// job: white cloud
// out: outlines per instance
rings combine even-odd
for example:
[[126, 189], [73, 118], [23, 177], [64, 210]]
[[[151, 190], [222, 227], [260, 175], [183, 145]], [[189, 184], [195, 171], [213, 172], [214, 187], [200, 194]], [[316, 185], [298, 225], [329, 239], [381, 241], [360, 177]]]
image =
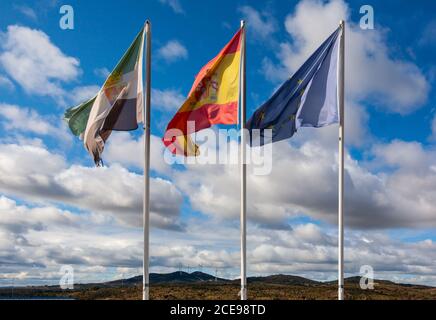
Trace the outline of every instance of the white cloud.
[[183, 14], [185, 13], [183, 8], [179, 0], [159, 0], [159, 2], [165, 5], [168, 5], [175, 13], [179, 14]]
[[[337, 275], [337, 237], [336, 230], [331, 230], [309, 223], [296, 225], [294, 229], [280, 230], [269, 230], [248, 226], [248, 275], [267, 275], [281, 273], [299, 275], [318, 280], [334, 280]], [[154, 234], [155, 243], [151, 248], [153, 269], [162, 272], [169, 272], [177, 270], [178, 266], [195, 268], [200, 265], [208, 272], [214, 273], [217, 267], [219, 271], [219, 276], [237, 278], [239, 274], [238, 268], [240, 261], [239, 249], [237, 245], [239, 241], [238, 225], [230, 226], [210, 221], [192, 221], [188, 226], [187, 233], [183, 235], [175, 235], [163, 243], [159, 242], [163, 235]], [[378, 232], [371, 231], [359, 232], [347, 229], [345, 243], [345, 252], [346, 260], [345, 269], [346, 275], [357, 275], [362, 265], [371, 265], [374, 269], [376, 278], [390, 279], [395, 281], [428, 284], [436, 284], [436, 274], [432, 267], [435, 256], [431, 250], [436, 246], [431, 240], [404, 243]], [[204, 232], [214, 223], [214, 233]], [[415, 276], [415, 280], [407, 280], [411, 274]]]
[[1, 228], [11, 231], [16, 235], [28, 233], [31, 230], [38, 231], [42, 231], [49, 225], [52, 227], [57, 226], [63, 228], [68, 228], [76, 225], [79, 219], [78, 217], [67, 211], [63, 211], [53, 207], [41, 207], [29, 208], [22, 205], [18, 205], [15, 201], [0, 195], [0, 220]]
[[265, 56], [262, 60], [262, 65], [261, 69], [265, 77], [268, 81], [275, 82], [279, 82], [284, 80], [290, 77], [291, 71], [289, 70], [285, 67], [280, 64], [276, 65], [270, 58], [266, 57]]
[[[393, 142], [392, 145], [374, 148], [373, 154], [382, 166], [391, 166], [394, 171], [390, 173], [373, 173], [349, 155], [346, 156], [345, 196], [346, 224], [351, 227], [361, 229], [411, 227], [436, 227], [436, 220], [432, 212], [436, 211], [436, 202], [431, 192], [436, 186], [436, 165], [434, 153], [423, 149], [418, 144]], [[273, 144], [273, 162], [271, 175], [257, 176], [250, 170], [248, 176], [248, 214], [252, 222], [276, 228], [286, 227], [287, 218], [303, 214], [333, 224], [337, 222], [337, 147], [323, 141], [304, 141], [298, 146], [290, 145], [287, 141]], [[239, 212], [239, 182], [238, 167], [234, 165], [187, 165], [187, 170], [174, 173], [176, 185], [187, 195], [194, 210], [201, 211], [213, 217], [227, 219], [235, 219]]]
[[94, 97], [99, 92], [101, 88], [99, 86], [95, 85], [90, 85], [88, 86], [80, 86], [73, 89], [69, 95], [69, 100], [73, 102], [71, 103], [78, 104], [79, 104], [88, 100]]
[[246, 5], [241, 7], [237, 10], [242, 13], [244, 19], [247, 23], [249, 32], [255, 37], [264, 40], [269, 38], [277, 29], [277, 24], [275, 20], [271, 15], [264, 11], [260, 12], [250, 6]]
[[158, 50], [158, 57], [159, 57], [165, 60], [169, 63], [174, 62], [181, 59], [187, 59], [188, 55], [188, 52], [185, 46], [182, 45], [179, 41], [175, 40], [170, 40], [163, 46]]
[[108, 68], [102, 67], [104, 68], [98, 68], [94, 70], [94, 74], [98, 76], [99, 77], [103, 78], [107, 78], [110, 74], [110, 70], [106, 69]]
[[34, 9], [28, 6], [22, 5], [14, 7], [21, 13], [30, 19], [34, 21], [37, 21], [38, 19], [38, 17]]
[[432, 151], [426, 151], [423, 147], [421, 143], [415, 142], [407, 142], [399, 140], [395, 140], [388, 144], [378, 144], [373, 147], [373, 153], [375, 157], [374, 161], [379, 163], [379, 164], [391, 166], [403, 170], [409, 170], [418, 173], [423, 171], [427, 171], [433, 162], [436, 155], [436, 152]]
[[67, 128], [61, 119], [53, 116], [42, 116], [33, 109], [20, 107], [15, 105], [4, 104], [0, 103], [0, 123], [7, 131], [12, 133], [21, 132], [28, 132], [43, 136], [49, 136], [66, 141], [71, 141], [71, 135], [67, 132]]
[[[110, 163], [118, 163], [128, 167], [131, 166], [142, 170], [143, 168], [144, 155], [143, 136], [136, 139], [126, 132], [114, 132], [111, 136], [111, 138], [105, 148], [105, 159]], [[169, 174], [171, 171], [171, 167], [167, 164], [165, 162], [163, 158], [164, 146], [160, 138], [151, 134], [151, 146], [150, 157], [151, 163], [150, 165], [151, 169], [163, 174]]]
[[[10, 285], [12, 279], [18, 284], [59, 282], [59, 269], [62, 264], [72, 264], [75, 269], [76, 282], [106, 281], [116, 277], [139, 274], [142, 261], [141, 229], [129, 229], [113, 225], [110, 221], [91, 215], [75, 214], [49, 206], [32, 207], [17, 203], [3, 196], [0, 201], [0, 259], [4, 264], [0, 284]], [[334, 280], [337, 273], [337, 239], [336, 230], [317, 226], [311, 223], [302, 223], [286, 230], [268, 230], [248, 224], [248, 275], [267, 275], [277, 273], [294, 274], [320, 280]], [[185, 233], [172, 233], [170, 237], [167, 232], [154, 230], [151, 235], [151, 272], [169, 272], [190, 266], [192, 271], [202, 265], [203, 271], [214, 273], [218, 267], [220, 277], [237, 278], [239, 270], [239, 225], [214, 220], [190, 219]], [[355, 231], [348, 229], [345, 240], [346, 275], [357, 275], [361, 265], [372, 265], [377, 279], [383, 278], [396, 281], [426, 284], [436, 284], [436, 275], [433, 267], [435, 244], [431, 239], [404, 243], [377, 231]], [[116, 268], [116, 274], [109, 273], [107, 268]], [[212, 224], [214, 232], [207, 232]]]
[[345, 19], [347, 23], [346, 36], [346, 85], [347, 93], [351, 98], [359, 100], [371, 100], [381, 104], [389, 111], [404, 114], [412, 112], [420, 107], [426, 102], [430, 87], [423, 73], [416, 65], [409, 61], [392, 58], [386, 39], [386, 31], [378, 27], [374, 30], [368, 31], [362, 30], [349, 19], [349, 9], [347, 4], [341, 0], [334, 0], [327, 2], [311, 0], [302, 0], [296, 7], [295, 11], [286, 18], [285, 26], [287, 31], [293, 39], [293, 43], [285, 42], [281, 43], [277, 57], [282, 65], [274, 66], [269, 59], [263, 62], [266, 75], [269, 79], [275, 74], [282, 77], [286, 71], [290, 74], [296, 70], [338, 25], [340, 19]]
[[[64, 203], [85, 210], [97, 212], [103, 212], [114, 217], [119, 221], [128, 225], [138, 226], [142, 225], [142, 199], [143, 179], [142, 175], [133, 173], [117, 165], [102, 168], [86, 167], [74, 165], [68, 168], [65, 160], [62, 156], [52, 153], [41, 147], [35, 146], [23, 146], [12, 144], [1, 144], [0, 149], [0, 193], [16, 195], [38, 203]], [[182, 196], [175, 186], [169, 181], [158, 178], [151, 178], [151, 222], [154, 227], [179, 230], [184, 227], [179, 222], [179, 213], [182, 202]]]
[[[66, 263], [77, 265], [77, 281], [107, 280], [111, 275], [106, 268], [117, 267], [117, 273], [138, 272], [142, 259], [142, 235], [140, 231], [142, 206], [142, 175], [123, 169], [120, 165], [142, 169], [142, 140], [127, 133], [113, 133], [105, 151], [110, 167], [92, 168], [76, 165], [70, 167], [64, 157], [47, 150], [41, 140], [20, 139], [22, 145], [10, 144], [2, 137], [0, 148], [0, 192], [30, 201], [33, 205], [24, 205], [0, 195], [0, 259], [4, 265], [0, 283], [9, 285], [11, 279], [23, 281], [59, 281], [59, 265]], [[274, 167], [271, 176], [259, 177], [249, 174], [248, 193], [248, 214], [249, 274], [291, 273], [323, 280], [334, 279], [337, 273], [336, 231], [328, 226], [336, 224], [337, 210], [337, 126], [321, 129], [303, 129], [289, 142], [274, 144]], [[346, 273], [357, 274], [361, 265], [368, 264], [375, 268], [376, 276], [398, 281], [411, 281], [424, 284], [436, 284], [434, 265], [436, 248], [433, 240], [401, 242], [370, 228], [431, 228], [436, 226], [436, 204], [432, 190], [436, 188], [436, 159], [434, 151], [416, 142], [393, 141], [387, 144], [376, 144], [369, 152], [374, 161], [362, 164], [347, 155], [346, 188]], [[158, 178], [152, 178], [152, 223], [154, 227], [151, 239], [152, 267], [154, 271], [175, 271], [179, 264], [192, 267], [202, 264], [210, 272], [219, 267], [219, 276], [237, 277], [239, 261], [239, 233], [237, 221], [239, 210], [239, 174], [237, 166], [201, 166], [190, 166], [174, 175], [174, 182]], [[284, 65], [275, 65], [265, 59], [272, 73], [280, 72], [285, 77], [300, 64], [315, 47], [337, 23], [337, 12], [344, 12], [345, 5], [340, 1], [326, 2], [302, 1], [294, 16], [288, 16], [289, 28], [296, 28], [294, 42], [281, 47], [289, 59]], [[372, 40], [362, 40], [357, 29], [352, 27], [346, 34], [363, 41], [370, 53], [362, 58], [370, 68], [384, 68], [395, 76], [404, 77], [404, 69], [390, 60], [382, 33], [368, 37]], [[53, 121], [28, 109], [2, 109], [0, 115], [14, 131], [31, 131], [52, 135]], [[368, 114], [357, 101], [358, 93], [353, 92], [347, 100], [347, 143], [360, 146], [363, 140], [368, 142], [367, 122]], [[414, 77], [419, 78], [420, 71], [413, 72], [406, 78], [415, 90], [422, 90], [415, 97], [407, 90], [391, 100], [395, 102], [401, 101], [394, 111], [402, 113], [411, 111], [426, 93]], [[185, 98], [176, 91], [154, 89], [153, 104], [169, 111], [177, 108]], [[159, 137], [152, 136], [152, 170], [169, 176], [173, 171], [162, 160], [162, 144]], [[187, 195], [193, 209], [208, 215], [199, 219], [187, 218], [180, 222], [180, 212], [184, 197], [178, 188]], [[393, 91], [382, 89], [378, 92], [371, 83], [363, 82], [363, 93], [390, 100]], [[329, 223], [321, 228], [313, 224], [289, 225], [289, 218], [307, 216]], [[309, 30], [299, 30], [300, 24], [314, 18], [332, 23], [320, 31], [316, 24]], [[96, 86], [77, 87], [73, 95], [85, 100], [99, 90]], [[76, 214], [54, 207], [57, 203], [92, 212]], [[30, 128], [17, 120], [26, 117], [38, 125]], [[168, 233], [168, 229], [179, 230], [186, 227], [186, 232]], [[356, 78], [371, 82], [367, 73]], [[46, 78], [60, 88], [59, 79]], [[433, 132], [436, 137], [436, 117], [433, 123]], [[396, 78], [392, 85], [402, 88]], [[389, 171], [370, 170], [389, 167]], [[376, 51], [383, 47], [387, 50], [381, 54]], [[350, 81], [350, 91], [356, 91]], [[259, 19], [267, 19], [259, 13]], [[409, 62], [400, 61], [401, 66]]]
[[0, 88], [2, 87], [7, 89], [11, 91], [14, 90], [15, 86], [14, 85], [10, 79], [4, 76], [0, 75]]
[[[89, 282], [99, 280], [111, 280], [112, 275], [106, 269], [112, 267], [117, 268], [115, 277], [121, 277], [120, 273], [132, 275], [139, 274], [142, 261], [141, 231], [115, 228], [106, 222], [97, 222], [89, 216], [76, 215], [69, 220], [70, 213], [51, 207], [42, 207], [35, 210], [3, 197], [0, 203], [0, 211], [6, 212], [6, 223], [0, 225], [0, 259], [8, 264], [2, 268], [3, 274], [0, 284], [10, 284], [12, 278], [18, 283], [28, 283], [34, 281], [58, 281], [60, 265], [68, 263], [74, 265], [78, 280]], [[248, 275], [267, 275], [275, 273], [290, 273], [320, 280], [333, 280], [337, 273], [337, 240], [335, 230], [329, 230], [310, 223], [296, 225], [294, 229], [282, 230], [267, 230], [249, 226], [248, 231]], [[215, 221], [191, 220], [186, 233], [175, 233], [170, 237], [164, 232], [153, 232], [151, 238], [151, 266], [153, 272], [169, 272], [190, 266], [192, 271], [201, 265], [204, 271], [212, 273], [218, 268], [220, 277], [238, 278], [239, 254], [239, 238], [238, 225], [214, 224], [214, 233], [206, 232]], [[350, 230], [346, 233], [345, 246], [346, 263], [345, 270], [347, 275], [357, 275], [361, 265], [368, 264], [374, 268], [376, 278], [386, 278], [396, 281], [435, 284], [436, 279], [433, 267], [435, 243], [431, 239], [405, 243], [374, 231], [362, 233]], [[50, 219], [43, 216], [37, 210], [47, 211]], [[11, 224], [20, 226], [26, 225], [25, 229], [10, 228]]]
[[[58, 283], [60, 276], [59, 270], [62, 265], [69, 264], [74, 265], [76, 281], [94, 281], [100, 277], [102, 272], [106, 271], [106, 267], [139, 267], [141, 262], [141, 235], [138, 229], [130, 229], [120, 228], [113, 224], [107, 219], [96, 214], [76, 214], [50, 206], [43, 206], [37, 207], [20, 204], [11, 199], [0, 195], [0, 260], [2, 264], [2, 274], [0, 278], [0, 285], [9, 285], [11, 280], [21, 283], [47, 284], [47, 282]], [[102, 277], [108, 278], [107, 274]]]
[[[121, 167], [116, 166], [101, 168], [92, 168], [73, 166], [57, 174], [52, 180], [59, 184], [66, 193], [66, 202], [70, 202], [79, 207], [96, 211], [101, 211], [114, 214], [119, 220], [134, 226], [140, 226], [142, 222], [143, 178], [142, 175], [132, 173]], [[178, 221], [178, 217], [182, 200], [182, 196], [171, 182], [158, 178], [152, 178], [150, 183], [151, 205], [151, 220], [154, 227], [179, 229]]]
[[186, 98], [183, 94], [176, 90], [168, 89], [166, 90], [152, 89], [152, 104], [160, 110], [167, 111], [174, 111], [181, 107]]
[[[336, 278], [337, 262], [337, 240], [335, 232], [327, 232], [314, 225], [307, 224], [298, 226], [294, 231], [276, 231], [268, 232], [255, 229], [256, 235], [262, 240], [256, 241], [256, 236], [252, 239], [249, 257], [251, 273], [268, 274], [281, 272], [301, 275], [321, 280], [332, 280]], [[433, 255], [430, 250], [436, 245], [430, 240], [406, 243], [390, 238], [380, 233], [375, 232], [365, 233], [365, 239], [360, 232], [348, 231], [345, 242], [345, 254], [346, 258], [345, 271], [347, 275], [357, 275], [361, 265], [369, 265], [373, 267], [377, 279], [386, 279], [407, 282], [407, 273], [421, 276], [428, 282], [420, 282], [424, 284], [435, 283], [435, 272], [432, 266]], [[304, 238], [304, 233], [310, 230], [308, 238]], [[304, 230], [303, 237], [301, 230]]]
[[24, 134], [18, 133], [13, 133], [13, 134], [5, 136], [0, 138], [0, 143], [5, 144], [13, 144], [26, 145], [44, 148], [45, 146], [44, 142], [41, 138], [35, 137], [29, 137]]
[[79, 68], [79, 61], [75, 58], [67, 56], [56, 46], [52, 43], [49, 37], [42, 31], [21, 26], [15, 25], [8, 26], [6, 33], [0, 33], [1, 42], [0, 47], [0, 64], [11, 78], [21, 85], [28, 93], [44, 96], [62, 97], [65, 93], [61, 86], [61, 82], [68, 82], [77, 79], [81, 71]]
[[143, 141], [142, 137], [135, 140], [128, 132], [114, 132], [111, 136], [111, 138], [105, 147], [105, 156], [106, 162], [113, 163], [118, 163], [124, 166], [129, 167], [133, 166], [133, 167], [141, 169], [143, 168], [144, 158], [144, 150]]

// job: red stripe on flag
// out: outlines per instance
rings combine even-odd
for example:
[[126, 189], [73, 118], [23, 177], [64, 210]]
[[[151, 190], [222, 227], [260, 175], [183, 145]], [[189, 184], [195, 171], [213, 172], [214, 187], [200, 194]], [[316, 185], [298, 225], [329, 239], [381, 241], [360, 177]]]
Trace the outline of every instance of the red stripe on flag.
[[221, 51], [219, 54], [205, 65], [203, 67], [197, 75], [189, 93], [189, 97], [194, 92], [197, 87], [204, 77], [208, 75], [212, 67], [217, 66], [219, 61], [222, 60], [223, 56], [234, 53], [240, 50], [241, 43], [240, 39], [242, 30], [239, 30], [225, 47]]
[[[168, 125], [167, 130], [172, 129], [179, 129], [186, 135], [209, 127], [215, 124], [236, 124], [238, 116], [238, 104], [236, 101], [225, 104], [208, 104], [204, 105], [199, 108], [192, 111], [182, 112], [177, 113]], [[192, 127], [188, 132], [188, 121], [195, 123], [195, 131]]]

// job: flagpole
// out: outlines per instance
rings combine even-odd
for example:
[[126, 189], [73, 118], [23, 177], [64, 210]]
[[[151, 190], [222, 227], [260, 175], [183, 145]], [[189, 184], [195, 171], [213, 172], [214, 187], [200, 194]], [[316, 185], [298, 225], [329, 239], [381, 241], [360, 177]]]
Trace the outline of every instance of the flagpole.
[[143, 234], [144, 238], [143, 265], [143, 300], [149, 300], [149, 238], [150, 226], [149, 222], [150, 210], [150, 182], [149, 178], [150, 164], [150, 125], [151, 79], [151, 23], [147, 20], [145, 25], [146, 47], [146, 53], [145, 62], [146, 66], [145, 87], [145, 96], [143, 100], [144, 106], [144, 113], [143, 117], [144, 131], [144, 184], [143, 207]]
[[241, 114], [239, 120], [240, 120], [241, 138], [241, 147], [240, 162], [241, 166], [240, 170], [241, 176], [241, 209], [240, 213], [241, 233], [241, 288], [240, 295], [242, 301], [247, 299], [246, 260], [246, 159], [245, 123], [246, 121], [246, 99], [245, 95], [246, 91], [246, 57], [245, 34], [245, 21], [241, 20], [242, 37], [241, 46], [240, 91], [240, 109]]
[[341, 32], [339, 56], [338, 96], [339, 110], [339, 185], [338, 214], [338, 300], [344, 300], [344, 224], [343, 220], [344, 210], [344, 142], [344, 127], [345, 123], [344, 114], [344, 90], [345, 66], [344, 62], [345, 56], [345, 24], [344, 19], [340, 21]]

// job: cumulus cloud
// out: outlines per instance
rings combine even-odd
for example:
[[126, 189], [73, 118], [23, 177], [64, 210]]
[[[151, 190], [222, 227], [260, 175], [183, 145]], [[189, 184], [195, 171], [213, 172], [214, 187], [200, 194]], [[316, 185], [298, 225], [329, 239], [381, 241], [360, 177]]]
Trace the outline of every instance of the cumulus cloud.
[[[136, 139], [130, 134], [126, 132], [114, 132], [106, 147], [105, 156], [109, 163], [118, 163], [128, 167], [134, 167], [142, 170], [143, 166], [144, 156], [143, 136]], [[150, 159], [151, 161], [150, 165], [151, 169], [159, 173], [168, 175], [171, 171], [171, 168], [163, 159], [164, 146], [160, 137], [151, 135]]]
[[100, 87], [96, 85], [91, 85], [87, 86], [79, 86], [74, 88], [69, 94], [69, 98], [68, 100], [72, 102], [74, 104], [79, 104], [88, 100], [92, 98], [100, 91]]
[[249, 27], [248, 29], [254, 37], [258, 38], [262, 40], [268, 39], [277, 29], [277, 23], [273, 16], [267, 13], [266, 11], [260, 12], [250, 6], [246, 5], [239, 8], [238, 11], [240, 11], [243, 16], [243, 18], [247, 23]]
[[2, 273], [0, 277], [0, 285], [10, 285], [10, 280], [25, 284], [46, 284], [51, 282], [58, 283], [60, 276], [59, 270], [62, 265], [67, 264], [74, 265], [76, 280], [94, 281], [99, 279], [99, 274], [108, 267], [123, 267], [138, 268], [141, 263], [141, 234], [134, 229], [121, 229], [103, 217], [96, 214], [76, 214], [50, 206], [31, 206], [19, 204], [15, 201], [0, 195], [0, 263], [2, 267]]
[[1, 228], [12, 232], [16, 235], [28, 233], [31, 230], [38, 231], [42, 231], [49, 225], [53, 227], [55, 226], [62, 227], [68, 227], [75, 226], [78, 220], [78, 217], [67, 211], [63, 211], [53, 207], [40, 207], [30, 208], [22, 205], [18, 205], [15, 201], [4, 196], [0, 196], [0, 216]]
[[428, 170], [434, 162], [436, 152], [431, 150], [425, 150], [422, 144], [418, 142], [407, 142], [399, 140], [395, 140], [387, 144], [376, 144], [373, 148], [373, 153], [375, 157], [374, 162], [379, 164], [393, 167], [402, 171], [409, 171], [418, 173], [423, 172], [427, 172]]
[[[337, 279], [337, 237], [336, 230], [323, 227], [310, 223], [296, 224], [294, 228], [285, 230], [270, 230], [249, 225], [247, 245], [248, 275], [267, 275], [281, 273], [299, 275], [323, 281]], [[405, 243], [376, 231], [367, 231], [363, 232], [347, 230], [345, 240], [345, 271], [347, 276], [358, 275], [361, 265], [371, 265], [374, 269], [375, 277], [401, 282], [411, 282], [425, 284], [436, 284], [436, 275], [431, 264], [435, 257], [431, 250], [436, 244], [430, 239]], [[152, 259], [153, 269], [163, 272], [175, 271], [181, 266], [194, 268], [201, 265], [208, 273], [219, 269], [219, 276], [234, 278], [239, 276], [238, 266], [240, 261], [239, 248], [235, 248], [235, 243], [239, 242], [238, 226], [231, 226], [217, 223], [212, 234], [206, 231], [211, 221], [196, 221], [188, 226], [187, 237], [173, 237], [163, 244], [152, 246]], [[158, 241], [160, 235], [155, 235]], [[409, 275], [415, 275], [412, 280]]]
[[185, 96], [180, 93], [179, 91], [171, 89], [164, 90], [156, 89], [152, 89], [152, 104], [160, 110], [167, 111], [174, 111], [181, 107], [181, 106], [185, 100]]
[[3, 104], [0, 103], [0, 124], [9, 132], [27, 132], [42, 136], [51, 136], [64, 141], [71, 141], [71, 136], [67, 131], [66, 127], [59, 118], [51, 116], [43, 116], [41, 115], [33, 109], [20, 107], [15, 105]]
[[[256, 241], [254, 238], [252, 244], [253, 248], [250, 252], [251, 273], [268, 274], [280, 272], [298, 274], [320, 280], [336, 279], [337, 263], [337, 242], [336, 233], [327, 231], [313, 224], [298, 225], [293, 231], [275, 231], [268, 234], [261, 230], [257, 231], [261, 239], [266, 236], [269, 241]], [[387, 279], [406, 282], [404, 275], [408, 273], [422, 276], [423, 284], [435, 283], [436, 279], [431, 260], [435, 258], [429, 250], [436, 245], [430, 240], [411, 242], [406, 244], [377, 232], [366, 232], [364, 238], [362, 233], [349, 231], [345, 241], [345, 271], [347, 275], [358, 274], [361, 265], [369, 265], [373, 267], [377, 279]], [[307, 238], [304, 237], [307, 232]]]
[[[249, 225], [247, 242], [248, 246], [248, 275], [267, 275], [280, 273], [295, 274], [322, 281], [333, 280], [337, 277], [337, 231], [310, 223], [296, 224], [294, 228], [285, 230], [269, 230]], [[348, 230], [345, 239], [345, 275], [358, 275], [361, 265], [372, 265], [376, 277], [401, 282], [414, 282], [428, 285], [436, 283], [436, 274], [431, 265], [436, 256], [428, 251], [436, 246], [432, 240], [413, 241], [406, 244], [377, 231], [367, 231], [363, 232]], [[217, 223], [212, 234], [206, 231], [211, 221], [197, 221], [188, 225], [187, 236], [168, 239], [164, 244], [159, 244], [160, 235], [153, 235], [157, 242], [151, 247], [153, 271], [170, 272], [182, 268], [202, 266], [207, 272], [214, 272], [218, 268], [220, 277], [237, 278], [239, 274], [238, 266], [240, 261], [239, 248], [235, 248], [235, 244], [239, 242], [238, 226], [231, 226]], [[413, 281], [407, 274], [416, 276]]]
[[187, 59], [188, 55], [188, 51], [183, 44], [176, 40], [170, 40], [163, 46], [158, 50], [158, 57], [163, 59], [169, 63], [175, 62], [175, 61], [183, 59]]
[[[106, 155], [110, 167], [96, 168], [68, 164], [63, 156], [47, 150], [41, 140], [19, 137], [20, 144], [13, 144], [2, 136], [0, 147], [0, 192], [14, 198], [19, 197], [21, 202], [0, 195], [0, 263], [2, 267], [1, 284], [10, 284], [11, 279], [18, 281], [58, 281], [60, 264], [74, 264], [78, 281], [112, 280], [107, 268], [118, 268], [115, 275], [140, 273], [142, 257], [142, 235], [140, 230], [142, 215], [142, 176], [121, 166], [142, 170], [142, 138], [134, 138], [130, 133], [114, 133], [106, 146]], [[248, 247], [249, 275], [291, 273], [321, 280], [333, 280], [337, 274], [337, 240], [335, 227], [337, 220], [337, 126], [320, 129], [303, 128], [291, 141], [274, 144], [274, 167], [270, 176], [254, 176], [250, 168], [248, 179]], [[434, 265], [435, 242], [431, 239], [404, 242], [390, 237], [377, 229], [409, 228], [408, 232], [419, 234], [414, 228], [436, 228], [436, 203], [432, 192], [436, 187], [436, 158], [433, 150], [419, 143], [395, 140], [389, 143], [375, 143], [368, 152], [372, 160], [368, 163], [361, 163], [347, 154], [346, 165], [346, 271], [348, 275], [357, 274], [361, 265], [368, 264], [374, 267], [376, 277], [427, 284], [436, 284]], [[151, 220], [153, 227], [151, 241], [152, 271], [174, 271], [180, 266], [204, 266], [209, 273], [219, 267], [219, 276], [238, 278], [239, 252], [239, 173], [237, 165], [189, 165], [184, 170], [176, 172], [162, 161], [163, 147], [159, 137], [152, 136], [152, 169], [158, 174], [174, 177], [174, 181], [158, 178], [151, 179]], [[368, 115], [360, 102], [362, 96], [377, 99], [391, 111], [405, 113], [413, 111], [426, 99], [428, 86], [419, 69], [409, 62], [390, 58], [385, 31], [378, 29], [365, 34], [348, 21], [347, 44], [363, 52], [359, 53], [348, 47], [347, 69], [355, 73], [346, 76], [350, 94], [347, 98], [346, 141], [353, 146], [362, 146], [362, 140], [372, 144], [367, 127]], [[342, 1], [320, 2], [303, 0], [287, 18], [285, 25], [294, 42], [282, 42], [277, 58], [284, 60], [282, 65], [267, 59], [263, 61], [273, 80], [281, 79], [297, 68], [336, 25], [341, 15], [348, 17], [348, 8]], [[51, 120], [29, 109], [8, 106], [0, 109], [0, 115], [14, 131], [28, 132], [25, 124], [14, 120], [25, 116], [38, 125], [28, 129], [43, 135], [52, 135]], [[175, 90], [153, 89], [153, 104], [166, 111], [175, 110], [185, 98]], [[241, 10], [253, 26], [271, 21], [268, 16], [249, 7]], [[187, 217], [180, 221], [180, 212], [186, 194], [192, 209], [201, 213], [198, 218]], [[97, 92], [99, 87], [77, 87], [74, 95], [84, 100]], [[60, 84], [65, 77], [43, 76], [44, 80], [62, 92]], [[297, 224], [292, 218], [309, 217], [321, 222], [322, 227], [311, 223]], [[31, 81], [17, 80], [8, 73], [9, 77], [24, 87], [26, 81], [29, 93], [37, 89]], [[74, 213], [54, 207], [58, 203], [79, 210]], [[28, 32], [44, 38], [43, 32], [24, 28]], [[310, 29], [304, 28], [311, 20], [318, 20]], [[273, 34], [275, 30], [273, 26], [262, 32]], [[379, 80], [378, 70], [388, 73]], [[12, 32], [8, 30], [2, 37], [7, 40]], [[5, 49], [1, 48], [0, 59], [4, 59]], [[56, 95], [56, 89], [43, 95]], [[7, 49], [17, 57], [18, 51]], [[185, 231], [168, 234], [168, 230]], [[78, 64], [71, 63], [78, 71]]]
[[[122, 223], [134, 226], [140, 226], [142, 222], [142, 198], [143, 180], [142, 176], [131, 172], [117, 165], [101, 168], [92, 168], [75, 165], [68, 167], [66, 161], [62, 156], [52, 153], [41, 147], [35, 146], [23, 146], [12, 144], [1, 144], [0, 149], [0, 191], [6, 194], [17, 195], [38, 203], [50, 202], [67, 204], [84, 210], [107, 213]], [[169, 181], [159, 178], [151, 178], [151, 222], [154, 227], [181, 230], [183, 226], [179, 220], [180, 207], [183, 200], [182, 196], [175, 186]]]
[[[346, 215], [345, 222], [347, 226], [360, 229], [411, 227], [425, 227], [436, 226], [436, 220], [433, 213], [436, 209], [436, 203], [431, 193], [436, 182], [435, 158], [432, 152], [415, 143], [394, 142], [390, 145], [374, 147], [374, 155], [383, 166], [393, 166], [391, 173], [374, 173], [353, 158], [348, 154], [346, 158], [346, 171], [345, 180], [346, 186], [345, 205]], [[334, 225], [337, 220], [337, 151], [319, 141], [307, 141], [298, 146], [294, 146], [285, 141], [273, 145], [272, 173], [265, 176], [256, 176], [252, 170], [247, 176], [248, 196], [247, 212], [252, 222], [271, 227], [286, 228], [286, 219], [303, 214]], [[175, 182], [189, 198], [192, 207], [214, 217], [223, 217], [227, 219], [236, 219], [239, 212], [239, 180], [238, 167], [234, 165], [196, 165], [187, 165], [187, 170], [175, 173]]]
[[371, 100], [380, 104], [390, 111], [402, 114], [407, 114], [416, 110], [426, 102], [430, 88], [427, 80], [422, 72], [416, 65], [409, 61], [392, 58], [386, 38], [386, 31], [380, 27], [370, 31], [362, 30], [350, 20], [349, 7], [343, 0], [334, 0], [327, 2], [312, 0], [303, 0], [297, 4], [295, 11], [286, 17], [285, 26], [287, 31], [292, 38], [293, 42], [282, 42], [279, 46], [277, 57], [281, 64], [276, 65], [266, 58], [263, 62], [264, 71], [269, 79], [283, 80], [284, 77], [294, 72], [338, 25], [340, 19], [346, 19], [346, 83], [347, 93], [351, 98], [359, 100]]
[[57, 46], [53, 44], [48, 36], [43, 31], [16, 25], [10, 25], [5, 33], [0, 33], [1, 42], [0, 47], [0, 64], [11, 78], [23, 87], [27, 93], [45, 96], [61, 97], [65, 93], [60, 84], [75, 80], [81, 72], [79, 65], [79, 61], [75, 58], [65, 55]]
[[[141, 230], [114, 226], [108, 220], [92, 215], [74, 214], [50, 206], [32, 207], [21, 204], [3, 196], [0, 200], [0, 258], [2, 265], [0, 284], [10, 285], [11, 281], [22, 284], [34, 283], [38, 284], [57, 283], [59, 279], [59, 267], [64, 264], [72, 264], [75, 269], [76, 282], [106, 281], [116, 277], [139, 274], [142, 261]], [[336, 279], [337, 270], [337, 239], [335, 230], [308, 223], [299, 223], [285, 230], [269, 230], [249, 224], [248, 233], [248, 275], [267, 275], [277, 273], [295, 274], [323, 281]], [[169, 238], [167, 232], [154, 229], [151, 236], [151, 267], [153, 272], [171, 272], [181, 268], [200, 268], [212, 274], [218, 268], [220, 277], [237, 278], [239, 273], [239, 225], [195, 218], [190, 220], [185, 233], [174, 233]], [[396, 281], [426, 284], [436, 284], [436, 276], [433, 267], [435, 243], [429, 239], [404, 243], [381, 232], [348, 230], [345, 239], [345, 275], [357, 275], [361, 265], [371, 265], [374, 269], [376, 278], [383, 278]], [[109, 268], [117, 268], [116, 275], [105, 271]], [[214, 233], [207, 232], [213, 224]]]

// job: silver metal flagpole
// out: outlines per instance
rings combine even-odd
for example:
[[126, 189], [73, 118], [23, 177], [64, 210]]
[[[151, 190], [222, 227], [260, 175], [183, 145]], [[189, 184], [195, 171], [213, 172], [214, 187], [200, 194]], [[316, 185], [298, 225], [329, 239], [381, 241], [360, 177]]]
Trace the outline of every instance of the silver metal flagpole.
[[150, 210], [150, 183], [149, 179], [150, 163], [150, 125], [151, 79], [151, 23], [147, 20], [145, 27], [146, 45], [146, 58], [145, 96], [143, 100], [144, 104], [144, 118], [143, 122], [144, 126], [144, 183], [143, 210], [143, 228], [144, 240], [143, 263], [143, 300], [149, 300], [149, 238], [150, 226], [149, 222]]
[[344, 63], [345, 55], [345, 23], [342, 19], [340, 22], [341, 32], [339, 56], [338, 85], [339, 119], [340, 117], [339, 130], [339, 175], [338, 222], [338, 300], [344, 300], [344, 224], [343, 220], [344, 210], [344, 142], [344, 126], [345, 122], [344, 115], [344, 82], [345, 74], [344, 76], [345, 67]]
[[241, 112], [239, 120], [240, 120], [241, 138], [241, 150], [240, 157], [241, 171], [240, 169], [241, 177], [241, 210], [240, 214], [241, 230], [241, 293], [240, 291], [241, 300], [247, 300], [247, 295], [246, 264], [246, 146], [245, 133], [246, 111], [246, 100], [245, 96], [246, 88], [246, 60], [245, 31], [245, 24], [244, 20], [241, 20], [242, 37], [241, 42], [240, 90], [240, 108]]

